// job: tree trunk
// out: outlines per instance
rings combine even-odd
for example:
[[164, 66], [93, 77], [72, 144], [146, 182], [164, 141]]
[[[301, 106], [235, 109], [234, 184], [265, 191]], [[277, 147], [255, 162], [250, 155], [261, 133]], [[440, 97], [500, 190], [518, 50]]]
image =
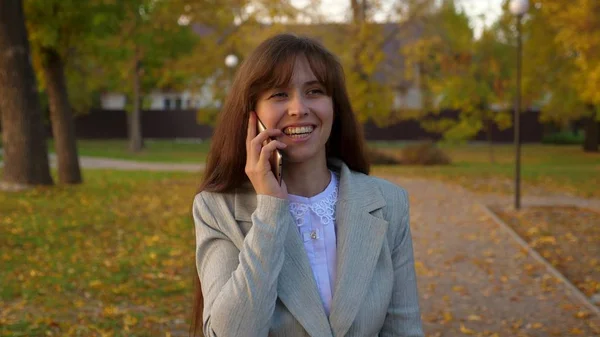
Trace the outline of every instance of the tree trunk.
[[584, 141], [583, 148], [585, 152], [599, 152], [600, 133], [599, 131], [600, 127], [599, 123], [597, 119], [595, 107], [594, 105], [589, 104], [588, 108], [591, 112], [590, 116], [585, 118], [584, 123], [585, 137]]
[[82, 182], [82, 180], [78, 157], [74, 123], [71, 107], [69, 102], [64, 71], [64, 66], [61, 57], [56, 50], [49, 48], [42, 49], [43, 64], [43, 68], [49, 101], [50, 116], [55, 144], [55, 149], [57, 156], [59, 182], [66, 184], [77, 184]]
[[132, 152], [138, 152], [142, 150], [144, 146], [143, 142], [141, 126], [140, 94], [140, 64], [138, 60], [136, 63], [133, 79], [133, 109], [129, 117], [129, 150]]
[[53, 181], [50, 172], [45, 129], [43, 123], [35, 76], [30, 60], [30, 50], [22, 5], [22, 1], [8, 0], [0, 0], [0, 107], [3, 130], [4, 162], [3, 179], [4, 183], [19, 185], [52, 185]]
[[365, 22], [366, 18], [367, 6], [367, 0], [351, 0], [351, 4], [353, 19], [354, 24]]

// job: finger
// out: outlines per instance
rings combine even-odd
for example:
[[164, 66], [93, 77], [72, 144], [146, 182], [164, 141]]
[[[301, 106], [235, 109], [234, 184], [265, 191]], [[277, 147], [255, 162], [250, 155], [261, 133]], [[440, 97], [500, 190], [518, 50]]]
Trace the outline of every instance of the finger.
[[249, 114], [248, 122], [247, 135], [246, 141], [247, 149], [249, 147], [251, 140], [255, 138], [256, 136], [256, 117], [253, 111], [252, 110]]
[[270, 138], [274, 139], [282, 134], [282, 131], [278, 129], [268, 129], [264, 131], [259, 133], [252, 141], [253, 146], [256, 146], [256, 144], [261, 144], [261, 145], [267, 140]]
[[283, 149], [288, 146], [285, 143], [275, 140], [264, 146], [263, 146], [260, 152], [259, 163], [263, 165], [270, 165], [269, 160], [271, 156], [276, 149]]
[[249, 115], [247, 138], [246, 144], [247, 156], [247, 162], [254, 164], [258, 161], [260, 149], [262, 145], [253, 143], [252, 141], [257, 135], [257, 116], [255, 112], [251, 111]]

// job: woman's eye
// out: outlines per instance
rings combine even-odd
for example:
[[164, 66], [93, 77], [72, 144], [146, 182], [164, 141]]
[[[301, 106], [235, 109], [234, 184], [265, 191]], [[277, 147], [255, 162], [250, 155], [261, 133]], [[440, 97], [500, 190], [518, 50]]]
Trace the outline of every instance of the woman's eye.
[[272, 98], [283, 98], [287, 96], [288, 95], [284, 92], [278, 92], [273, 94], [269, 97]]
[[323, 94], [325, 92], [321, 89], [317, 88], [316, 89], [312, 89], [308, 91], [308, 94], [311, 95], [319, 94]]

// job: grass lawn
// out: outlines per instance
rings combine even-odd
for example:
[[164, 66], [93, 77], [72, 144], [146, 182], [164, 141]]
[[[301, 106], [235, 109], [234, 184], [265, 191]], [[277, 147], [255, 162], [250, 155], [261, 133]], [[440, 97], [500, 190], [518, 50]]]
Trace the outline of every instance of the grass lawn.
[[164, 336], [169, 331], [186, 331], [189, 323], [193, 272], [194, 229], [190, 211], [192, 199], [199, 181], [198, 175], [180, 173], [124, 172], [101, 170], [85, 170], [86, 184], [81, 186], [58, 186], [51, 188], [40, 188], [18, 193], [0, 193], [0, 262], [2, 269], [0, 278], [0, 336]]
[[[600, 198], [600, 154], [583, 153], [580, 146], [558, 146], [534, 144], [527, 144], [522, 146], [522, 163], [523, 195], [557, 193], [584, 197]], [[475, 144], [455, 145], [441, 144], [440, 147], [452, 157], [453, 164], [448, 166], [419, 167], [415, 166], [374, 166], [373, 174], [391, 174], [412, 177], [419, 177], [437, 179], [459, 184], [471, 190], [482, 192], [505, 193], [513, 193], [514, 161], [514, 146], [507, 144], [494, 146], [494, 163], [490, 162], [489, 147], [485, 144]], [[126, 140], [80, 140], [77, 145], [82, 156], [104, 157], [154, 162], [197, 163], [205, 161], [210, 143], [206, 141], [201, 143], [187, 143], [168, 140], [150, 140], [146, 142], [147, 148], [138, 154], [128, 153]], [[369, 145], [397, 155], [406, 142], [370, 142]], [[51, 141], [49, 145], [53, 150], [53, 145]]]
[[[555, 146], [528, 144], [522, 147], [522, 165], [523, 195], [534, 194], [543, 195], [549, 193], [557, 193], [590, 198], [600, 198], [600, 154], [583, 153], [580, 146]], [[439, 146], [452, 158], [453, 164], [446, 166], [381, 166], [373, 168], [374, 174], [391, 174], [409, 177], [420, 177], [437, 179], [458, 184], [476, 192], [513, 193], [514, 165], [514, 148], [510, 145], [496, 145], [494, 151], [494, 163], [490, 163], [489, 148], [484, 145], [443, 145]], [[400, 150], [390, 145], [376, 144], [381, 148], [390, 153], [396, 153]]]
[[[78, 140], [78, 151], [81, 156], [101, 157], [132, 160], [138, 161], [153, 162], [186, 163], [195, 163], [204, 162], [210, 146], [210, 142], [204, 141], [200, 143], [184, 142], [178, 142], [171, 140], [145, 140], [145, 149], [139, 153], [132, 153], [127, 150], [127, 140]], [[50, 151], [54, 152], [54, 145], [52, 141], [49, 141], [49, 147]]]

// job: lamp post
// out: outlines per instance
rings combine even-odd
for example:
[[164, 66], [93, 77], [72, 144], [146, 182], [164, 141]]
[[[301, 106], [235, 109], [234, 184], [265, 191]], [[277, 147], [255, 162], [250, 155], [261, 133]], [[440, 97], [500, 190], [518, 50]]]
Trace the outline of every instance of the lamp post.
[[516, 99], [514, 113], [514, 133], [515, 155], [515, 195], [514, 206], [516, 210], [520, 210], [521, 204], [521, 151], [520, 126], [521, 102], [522, 53], [522, 20], [529, 8], [529, 0], [511, 0], [509, 7], [510, 12], [517, 17], [517, 86]]
[[231, 86], [234, 69], [237, 65], [239, 61], [238, 57], [234, 54], [228, 54], [225, 58], [224, 62], [228, 69], [228, 86]]

